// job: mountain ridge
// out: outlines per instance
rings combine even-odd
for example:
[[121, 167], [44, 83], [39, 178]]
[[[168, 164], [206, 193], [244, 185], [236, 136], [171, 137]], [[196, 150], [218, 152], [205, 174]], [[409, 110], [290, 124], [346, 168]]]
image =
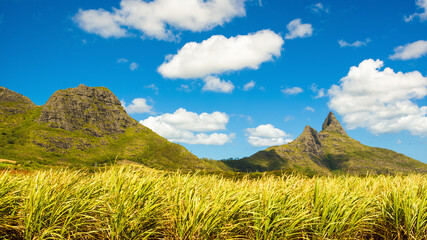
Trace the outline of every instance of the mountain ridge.
[[127, 114], [117, 97], [105, 87], [88, 87], [83, 84], [75, 88], [70, 88], [56, 91], [44, 105], [37, 106], [28, 98], [6, 88], [0, 88], [0, 158], [19, 161], [23, 164], [44, 165], [75, 165], [88, 166], [114, 162], [118, 160], [126, 160], [142, 164], [157, 169], [190, 171], [194, 170], [219, 171], [218, 164], [200, 159], [182, 146], [178, 144], [170, 142], [136, 121]]
[[309, 174], [324, 174], [329, 175], [337, 173], [358, 175], [370, 173], [373, 174], [390, 174], [420, 172], [427, 172], [427, 165], [423, 163], [399, 153], [386, 149], [366, 146], [349, 136], [336, 118], [332, 112], [330, 112], [322, 125], [322, 130], [319, 132], [307, 125], [300, 136], [290, 143], [278, 146], [274, 146], [258, 152], [248, 157], [237, 160], [227, 160], [223, 162], [234, 170], [242, 172], [271, 171], [278, 171], [276, 170], [301, 172]]
[[80, 84], [77, 88], [70, 88], [56, 91], [44, 105], [38, 106], [27, 97], [0, 86], [0, 159], [7, 159], [19, 161], [24, 164], [49, 165], [95, 165], [123, 160], [142, 164], [155, 169], [192, 171], [196, 170], [209, 171], [223, 171], [252, 172], [279, 171], [301, 172], [308, 175], [317, 174], [328, 175], [344, 173], [353, 174], [389, 174], [419, 172], [427, 172], [427, 165], [401, 154], [387, 149], [371, 147], [362, 144], [348, 135], [331, 111], [323, 123], [321, 132], [307, 125], [300, 136], [288, 144], [270, 147], [243, 159], [223, 161], [210, 161], [199, 158], [180, 145], [170, 142], [139, 123], [127, 114], [117, 97], [106, 87], [88, 87]]

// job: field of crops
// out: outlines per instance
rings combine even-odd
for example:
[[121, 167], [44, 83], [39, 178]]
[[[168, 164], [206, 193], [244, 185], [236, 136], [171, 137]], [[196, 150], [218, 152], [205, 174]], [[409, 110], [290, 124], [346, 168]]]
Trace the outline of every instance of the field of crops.
[[26, 174], [7, 172], [0, 173], [0, 239], [196, 239], [427, 239], [427, 175], [354, 177], [350, 176], [308, 178], [300, 176], [287, 176], [279, 177], [267, 176], [257, 179], [246, 178], [235, 180], [214, 175], [167, 173], [138, 167], [114, 166], [99, 172], [91, 173], [65, 169], [31, 172]]

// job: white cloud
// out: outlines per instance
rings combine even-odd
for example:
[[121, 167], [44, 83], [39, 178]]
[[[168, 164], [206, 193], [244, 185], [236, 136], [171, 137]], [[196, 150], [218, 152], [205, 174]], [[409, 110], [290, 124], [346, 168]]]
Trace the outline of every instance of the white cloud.
[[339, 40], [338, 43], [340, 46], [341, 47], [354, 47], [358, 48], [359, 47], [365, 46], [371, 41], [368, 37], [365, 41], [362, 41], [358, 40], [352, 43], [349, 43], [343, 40]]
[[123, 63], [128, 62], [128, 59], [123, 58], [119, 58], [118, 60], [117, 58], [117, 63]]
[[248, 142], [253, 146], [273, 146], [282, 145], [288, 143], [292, 141], [292, 139], [276, 138], [265, 138], [252, 136], [248, 136]]
[[[129, 65], [129, 69], [132, 71], [134, 71], [139, 68], [139, 64], [135, 62], [131, 62]], [[119, 60], [118, 58], [116, 62], [119, 64], [124, 63], [130, 62], [129, 61], [129, 60], [125, 58], [119, 58]]]
[[280, 90], [282, 91], [282, 93], [289, 95], [296, 95], [303, 92], [303, 91], [304, 90], [299, 87], [291, 87], [293, 88], [288, 88]]
[[313, 4], [307, 7], [314, 13], [323, 13], [321, 12], [329, 13], [329, 8], [325, 7], [320, 1], [319, 3]]
[[321, 98], [325, 96], [325, 89], [321, 88], [323, 89], [319, 89], [319, 91], [318, 91], [316, 96], [314, 97], [317, 98]]
[[311, 24], [305, 23], [307, 24], [302, 24], [301, 21], [301, 19], [293, 19], [287, 26], [287, 30], [288, 28], [289, 33], [286, 34], [285, 39], [288, 39], [303, 38], [312, 36], [313, 29]]
[[321, 98], [325, 96], [325, 89], [323, 88], [318, 89], [318, 87], [314, 82], [311, 86], [311, 90], [316, 94], [315, 98]]
[[153, 113], [152, 108], [154, 107], [150, 105], [149, 106], [146, 99], [142, 98], [136, 98], [134, 99], [133, 99], [131, 104], [127, 105], [126, 106], [126, 102], [124, 100], [120, 100], [122, 105], [125, 109], [128, 114], [137, 113]]
[[166, 61], [158, 68], [158, 72], [164, 77], [171, 78], [181, 78], [185, 79], [194, 78], [200, 78], [214, 74], [218, 74], [229, 71], [237, 71], [245, 68], [258, 69], [261, 63], [270, 61], [275, 57], [280, 57], [282, 46], [284, 42], [281, 36], [269, 30], [263, 30], [250, 34], [227, 38], [221, 35], [215, 35], [200, 43], [192, 42], [187, 43], [180, 49], [176, 55], [170, 55], [166, 57]]
[[202, 89], [204, 91], [209, 91], [225, 93], [230, 93], [234, 90], [234, 86], [232, 82], [219, 79], [218, 77], [212, 76], [208, 76], [203, 79], [203, 80], [205, 83], [205, 84]]
[[132, 62], [129, 66], [130, 70], [133, 71], [134, 71], [139, 68], [139, 64], [135, 63], [137, 62]]
[[427, 106], [420, 107], [412, 100], [423, 99], [427, 94], [427, 77], [423, 77], [421, 73], [417, 71], [405, 73], [397, 72], [390, 68], [386, 68], [382, 71], [380, 70], [383, 66], [383, 62], [379, 60], [368, 59], [363, 61], [359, 65], [351, 67], [349, 73], [345, 77], [340, 80], [340, 86], [333, 85], [329, 91], [330, 100], [329, 107], [343, 116], [343, 119], [349, 129], [353, 129], [359, 127], [365, 128], [376, 134], [394, 132], [398, 132], [406, 130], [415, 135], [427, 136]]
[[249, 143], [253, 146], [266, 146], [281, 145], [292, 141], [292, 139], [290, 139], [292, 136], [277, 128], [270, 124], [265, 124], [267, 125], [259, 125], [258, 127], [254, 128], [248, 128], [245, 130], [248, 137], [247, 139]]
[[[208, 134], [204, 132], [209, 132], [221, 130], [225, 130], [230, 117], [227, 114], [219, 112], [197, 114], [197, 113], [186, 111], [186, 109], [180, 108], [172, 114], [168, 113], [159, 116], [153, 117], [152, 116], [144, 120], [141, 120], [140, 123], [171, 141], [192, 144], [215, 145], [223, 145], [228, 142], [230, 142], [233, 137], [234, 139], [234, 134], [214, 133]], [[198, 132], [200, 133], [193, 133]]]
[[180, 108], [173, 113], [174, 114], [167, 113], [157, 117], [154, 117], [165, 123], [175, 127], [175, 128], [192, 131], [205, 132], [221, 130], [225, 130], [227, 124], [229, 120], [229, 116], [227, 114], [216, 111], [210, 114], [208, 113], [197, 114], [197, 113], [187, 111], [186, 109]]
[[246, 83], [243, 88], [244, 91], [248, 91], [252, 89], [255, 85], [255, 81], [251, 81], [247, 83]]
[[393, 59], [406, 60], [419, 58], [427, 54], [427, 41], [421, 40], [411, 43], [409, 43], [403, 46], [399, 46], [395, 48], [394, 49], [394, 54], [390, 56], [390, 59]]
[[78, 13], [74, 16], [74, 20], [79, 26], [81, 28], [87, 32], [97, 34], [105, 38], [114, 37], [118, 38], [121, 37], [125, 37], [129, 35], [126, 30], [121, 28], [119, 21], [119, 16], [116, 15], [102, 9], [94, 10], [82, 10], [80, 9]]
[[229, 22], [235, 17], [242, 17], [246, 14], [244, 4], [246, 0], [212, 0], [208, 1], [194, 0], [155, 0], [151, 1], [137, 0], [121, 0], [119, 9], [113, 8], [111, 12], [102, 9], [80, 10], [74, 17], [74, 21], [84, 30], [90, 33], [97, 34], [105, 38], [114, 37], [123, 37], [130, 36], [129, 30], [135, 30], [140, 32], [145, 36], [155, 38], [161, 40], [172, 40], [176, 37], [172, 30], [188, 30], [194, 32], [198, 32], [212, 29], [216, 26]]
[[308, 106], [304, 108], [306, 109], [304, 110], [308, 111], [315, 112], [315, 109], [312, 107]]
[[418, 17], [420, 21], [426, 21], [427, 19], [427, 0], [417, 0], [416, 3], [417, 7], [422, 10], [421, 11], [420, 13], [416, 13], [412, 14], [409, 16], [404, 18], [405, 22], [409, 22], [413, 20], [417, 17]]

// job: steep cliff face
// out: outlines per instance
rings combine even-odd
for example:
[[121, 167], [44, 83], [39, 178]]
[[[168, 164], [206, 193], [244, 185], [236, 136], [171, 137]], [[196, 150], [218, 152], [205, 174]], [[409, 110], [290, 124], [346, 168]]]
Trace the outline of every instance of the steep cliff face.
[[138, 122], [133, 119], [126, 113], [117, 97], [108, 89], [100, 87], [88, 87], [84, 85], [80, 85], [76, 88], [72, 88], [58, 91], [54, 93], [43, 107], [41, 114], [38, 120], [39, 123], [46, 123], [48, 127], [59, 128], [69, 131], [82, 130], [93, 136], [100, 136], [107, 134], [124, 133], [126, 128], [138, 126]]
[[313, 155], [313, 157], [321, 156], [325, 155], [322, 149], [322, 145], [318, 135], [318, 132], [314, 129], [307, 125], [303, 131], [303, 133], [294, 141], [292, 145], [293, 145], [297, 148], [302, 150], [301, 151], [311, 155]]
[[0, 140], [0, 158], [42, 164], [89, 165], [94, 165], [122, 160], [128, 160], [158, 169], [171, 170], [179, 169], [185, 171], [196, 170], [216, 171], [220, 169], [215, 164], [199, 159], [182, 146], [178, 144], [172, 143], [140, 124], [126, 113], [117, 97], [109, 90], [103, 87], [89, 87], [81, 85], [76, 88], [71, 88], [55, 92], [43, 106], [37, 106], [24, 96], [4, 88], [0, 88]]
[[321, 174], [343, 173], [348, 174], [386, 174], [420, 172], [427, 172], [427, 165], [401, 154], [385, 149], [366, 146], [348, 136], [346, 132], [334, 115], [329, 113], [323, 124], [322, 131], [319, 133], [314, 129], [307, 125], [302, 133], [296, 140], [284, 145], [271, 147], [265, 150], [243, 159], [231, 161], [223, 161], [228, 165], [237, 171], [261, 171], [284, 170], [293, 170], [310, 174], [316, 173]]

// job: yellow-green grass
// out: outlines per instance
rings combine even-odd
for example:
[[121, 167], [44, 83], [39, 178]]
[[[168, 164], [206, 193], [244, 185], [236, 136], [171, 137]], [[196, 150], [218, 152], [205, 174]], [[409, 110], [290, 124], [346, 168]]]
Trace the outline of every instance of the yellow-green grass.
[[427, 176], [423, 175], [358, 177], [352, 176], [320, 177], [309, 178], [297, 175], [265, 176], [256, 179], [247, 177], [238, 180], [212, 175], [173, 173], [149, 169], [141, 166], [112, 166], [93, 173], [64, 169], [40, 170], [23, 174], [7, 171], [0, 172], [0, 239], [427, 239]]

